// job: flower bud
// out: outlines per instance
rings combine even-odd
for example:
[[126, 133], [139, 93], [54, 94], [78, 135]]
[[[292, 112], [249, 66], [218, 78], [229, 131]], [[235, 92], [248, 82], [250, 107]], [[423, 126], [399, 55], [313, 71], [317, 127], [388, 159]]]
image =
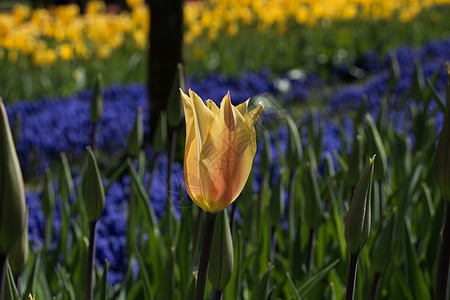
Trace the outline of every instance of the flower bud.
[[21, 237], [16, 243], [10, 251], [8, 255], [8, 259], [12, 272], [16, 275], [20, 275], [25, 267], [28, 259], [29, 250], [28, 241], [28, 207], [26, 213], [25, 222]]
[[91, 101], [90, 112], [90, 116], [91, 120], [95, 123], [99, 121], [102, 115], [103, 111], [103, 98], [101, 88], [102, 90], [102, 83], [103, 79], [102, 74], [99, 73], [96, 78], [96, 79], [93, 90]]
[[144, 140], [143, 131], [142, 109], [142, 107], [138, 107], [136, 116], [134, 124], [131, 132], [130, 133], [128, 140], [127, 149], [129, 154], [134, 157], [137, 157], [140, 150], [143, 144], [143, 138]]
[[87, 215], [90, 222], [97, 221], [100, 217], [103, 211], [105, 203], [105, 199], [103, 186], [100, 174], [94, 154], [89, 146], [88, 148], [87, 146], [88, 156], [87, 168], [84, 186], [84, 198]]
[[218, 213], [214, 229], [213, 238], [211, 248], [211, 254], [209, 272], [209, 278], [214, 288], [218, 290], [223, 290], [230, 279], [233, 271], [234, 257], [232, 240], [228, 217], [226, 210], [223, 210]]
[[25, 191], [22, 174], [13, 139], [5, 107], [0, 97], [0, 253], [7, 254], [21, 236], [25, 220]]
[[345, 227], [345, 238], [348, 248], [351, 253], [358, 253], [364, 246], [368, 238], [370, 232], [371, 218], [371, 192], [374, 166], [375, 154], [369, 161], [369, 163], [366, 167], [362, 176], [356, 187], [347, 215]]
[[446, 110], [438, 142], [435, 156], [434, 167], [435, 175], [438, 186], [441, 192], [442, 196], [445, 200], [450, 201], [450, 169], [448, 163], [450, 160], [450, 63], [446, 61], [446, 66], [448, 81], [447, 89]]

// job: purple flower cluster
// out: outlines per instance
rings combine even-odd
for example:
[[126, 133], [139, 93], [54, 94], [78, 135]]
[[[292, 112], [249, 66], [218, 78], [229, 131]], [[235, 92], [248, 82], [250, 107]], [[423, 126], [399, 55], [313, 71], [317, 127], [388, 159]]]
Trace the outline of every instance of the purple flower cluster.
[[[394, 108], [400, 98], [406, 96], [411, 97], [410, 93], [412, 85], [415, 65], [415, 60], [418, 60], [422, 66], [424, 78], [431, 78], [436, 70], [440, 70], [435, 86], [437, 90], [443, 93], [446, 87], [446, 77], [444, 63], [450, 56], [450, 40], [428, 42], [425, 46], [416, 49], [405, 46], [398, 48], [394, 51], [398, 61], [401, 75], [395, 87], [390, 99], [392, 107]], [[367, 110], [375, 114], [379, 113], [380, 104], [380, 100], [388, 91], [388, 85], [390, 74], [391, 56], [387, 56], [382, 63], [377, 66], [372, 66], [367, 69], [376, 70], [368, 80], [364, 82], [345, 86], [337, 90], [328, 102], [328, 107], [330, 111], [347, 111], [359, 108], [364, 95], [368, 96], [366, 106]], [[369, 56], [374, 57], [373, 52]], [[376, 59], [372, 59], [376, 61], [381, 61]]]

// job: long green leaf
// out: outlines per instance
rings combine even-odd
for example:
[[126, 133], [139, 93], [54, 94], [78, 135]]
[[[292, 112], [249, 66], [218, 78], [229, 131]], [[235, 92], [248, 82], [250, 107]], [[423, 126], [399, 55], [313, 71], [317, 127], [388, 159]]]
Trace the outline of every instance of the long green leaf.
[[140, 250], [136, 248], [135, 247], [134, 252], [138, 261], [139, 267], [139, 271], [141, 275], [144, 282], [144, 290], [146, 297], [146, 299], [151, 300], [152, 298], [151, 288], [149, 276], [146, 267], [145, 263], [139, 251]]
[[68, 293], [69, 297], [70, 300], [74, 300], [76, 299], [73, 287], [69, 276], [66, 271], [64, 267], [60, 265], [58, 265], [57, 268], [57, 274], [59, 279], [67, 293]]
[[[329, 272], [339, 263], [340, 259], [337, 259], [334, 261], [326, 267], [321, 270], [315, 274], [307, 281], [300, 286], [297, 290], [301, 298], [302, 297], [306, 297], [306, 296], [313, 286], [314, 286]], [[292, 296], [288, 299], [290, 299], [294, 296]]]
[[286, 276], [291, 287], [293, 292], [293, 296], [294, 296], [296, 300], [301, 300], [300, 294], [299, 293], [289, 273], [287, 273]]
[[107, 298], [107, 284], [108, 284], [107, 280], [107, 276], [109, 269], [109, 263], [107, 259], [105, 259], [103, 274], [101, 283], [100, 290], [99, 300], [106, 300]]

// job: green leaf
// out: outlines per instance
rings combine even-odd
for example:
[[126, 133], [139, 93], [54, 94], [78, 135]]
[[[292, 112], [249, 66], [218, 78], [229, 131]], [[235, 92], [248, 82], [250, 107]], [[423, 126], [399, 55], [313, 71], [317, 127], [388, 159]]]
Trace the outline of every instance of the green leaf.
[[28, 278], [28, 281], [25, 290], [33, 294], [35, 294], [37, 289], [38, 275], [39, 277], [40, 270], [40, 266], [41, 252], [39, 249], [34, 258], [34, 261], [32, 269], [30, 274]]
[[128, 165], [126, 160], [124, 160], [122, 164], [117, 168], [109, 178], [108, 184], [106, 186], [104, 190], [106, 194], [111, 186], [124, 172], [127, 168]]
[[419, 265], [409, 231], [406, 224], [404, 224], [405, 228], [405, 233], [406, 233], [405, 237], [406, 257], [406, 265], [407, 269], [406, 274], [408, 274], [410, 288], [417, 299], [426, 300], [431, 299], [427, 286], [425, 283], [425, 279]]
[[159, 228], [156, 221], [156, 217], [154, 213], [153, 208], [150, 203], [150, 198], [146, 192], [141, 180], [130, 159], [127, 159], [128, 166], [134, 190], [137, 197], [138, 202], [143, 213], [145, 219], [149, 228], [150, 228], [148, 232], [149, 238], [147, 245], [150, 250], [149, 252], [151, 257], [151, 265], [154, 270], [155, 274], [159, 274], [162, 270], [162, 264], [166, 261], [167, 251], [165, 243], [161, 236]]
[[146, 299], [151, 300], [152, 298], [151, 288], [150, 281], [146, 266], [144, 261], [140, 253], [138, 248], [136, 247], [134, 250], [134, 254], [135, 254], [138, 261], [139, 267], [139, 271], [143, 280], [144, 284], [144, 290], [146, 298]]
[[228, 215], [226, 209], [217, 214], [216, 223], [215, 223], [211, 247], [211, 251], [213, 255], [211, 255], [208, 276], [215, 290], [223, 290], [229, 282], [233, 271], [234, 263], [233, 243], [229, 223]]
[[296, 300], [301, 300], [300, 294], [299, 293], [289, 273], [286, 273], [286, 276], [291, 287]]
[[173, 247], [170, 251], [169, 257], [163, 269], [161, 274], [158, 274], [159, 279], [157, 289], [156, 295], [156, 299], [172, 299], [175, 289], [175, 276], [174, 272], [175, 264], [175, 253], [174, 255], [175, 250]]
[[66, 270], [63, 266], [59, 265], [57, 267], [57, 275], [59, 280], [62, 284], [66, 292], [68, 293], [69, 297], [70, 300], [74, 300], [76, 299], [73, 287], [69, 276], [66, 271]]
[[[311, 289], [324, 277], [339, 263], [340, 259], [337, 259], [334, 261], [326, 267], [321, 270], [315, 274], [308, 280], [300, 286], [297, 290], [301, 298], [302, 297], [306, 297], [306, 296]], [[293, 298], [291, 296], [289, 299]]]
[[107, 280], [107, 276], [109, 268], [109, 264], [106, 258], [105, 260], [104, 267], [101, 284], [100, 289], [100, 291], [99, 300], [107, 300], [107, 288], [108, 284]]
[[7, 261], [6, 272], [6, 277], [4, 281], [4, 292], [3, 299], [1, 300], [20, 300], [19, 294], [15, 283], [14, 276], [11, 270], [9, 263]]
[[446, 110], [445, 102], [439, 95], [434, 85], [430, 80], [431, 79], [427, 79], [426, 82], [430, 88], [431, 94], [437, 105], [440, 111], [444, 114], [445, 114]]
[[273, 265], [269, 265], [256, 286], [255, 285], [255, 290], [254, 290], [252, 299], [258, 300], [259, 299], [267, 299], [268, 296], [270, 291], [269, 289], [270, 283], [270, 278], [271, 272], [273, 268]]

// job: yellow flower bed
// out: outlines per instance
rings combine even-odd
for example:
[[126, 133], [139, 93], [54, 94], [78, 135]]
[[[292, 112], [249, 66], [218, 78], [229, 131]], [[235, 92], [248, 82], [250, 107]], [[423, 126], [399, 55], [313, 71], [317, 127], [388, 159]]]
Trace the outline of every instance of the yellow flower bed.
[[78, 6], [74, 4], [54, 7], [50, 9], [41, 9], [31, 10], [27, 5], [15, 5], [11, 12], [0, 14], [0, 49], [7, 50], [8, 56], [2, 55], [13, 62], [17, 60], [18, 55], [29, 55], [34, 65], [51, 65], [59, 59], [66, 61], [74, 59], [89, 59], [94, 55], [101, 59], [107, 59], [113, 51], [124, 45], [125, 36], [129, 35], [135, 40], [134, 46], [139, 49], [145, 48], [149, 29], [149, 8], [142, 3], [134, 3], [131, 13], [125, 12], [118, 14], [107, 13], [105, 3], [98, 1], [90, 1], [87, 6], [85, 15], [81, 15]]
[[358, 18], [365, 20], [376, 20], [389, 18], [396, 14], [403, 21], [408, 21], [412, 19], [423, 9], [433, 5], [448, 4], [449, 0], [343, 0], [219, 0], [188, 2], [185, 8], [185, 24], [186, 28], [185, 41], [189, 45], [195, 38], [206, 32], [210, 40], [215, 40], [220, 32], [224, 31], [231, 36], [236, 34], [240, 26], [256, 25], [259, 32], [264, 33], [268, 28], [275, 27], [281, 35], [286, 32], [288, 20], [294, 20], [299, 25], [313, 25], [320, 20], [347, 20]]
[[[133, 41], [132, 46], [139, 50], [147, 48], [150, 12], [143, 0], [126, 0], [132, 11], [118, 14], [108, 13], [103, 1], [88, 1], [85, 15], [81, 15], [77, 5], [58, 6], [48, 9], [31, 10], [28, 6], [16, 5], [9, 13], [0, 13], [0, 59], [7, 59], [15, 63], [22, 55], [30, 58], [34, 65], [51, 65], [59, 60], [68, 61], [78, 59], [87, 60], [93, 57], [107, 60], [116, 49], [124, 46], [126, 39]], [[223, 32], [230, 36], [236, 35], [242, 26], [255, 26], [259, 32], [263, 33], [270, 28], [276, 28], [281, 35], [287, 30], [287, 23], [293, 20], [299, 25], [312, 25], [321, 20], [347, 20], [357, 18], [364, 20], [375, 20], [397, 16], [403, 21], [412, 20], [422, 9], [438, 4], [449, 4], [450, 0], [325, 0], [211, 0], [207, 1], [185, 1], [185, 45], [191, 45], [198, 36], [207, 36], [212, 42]]]

